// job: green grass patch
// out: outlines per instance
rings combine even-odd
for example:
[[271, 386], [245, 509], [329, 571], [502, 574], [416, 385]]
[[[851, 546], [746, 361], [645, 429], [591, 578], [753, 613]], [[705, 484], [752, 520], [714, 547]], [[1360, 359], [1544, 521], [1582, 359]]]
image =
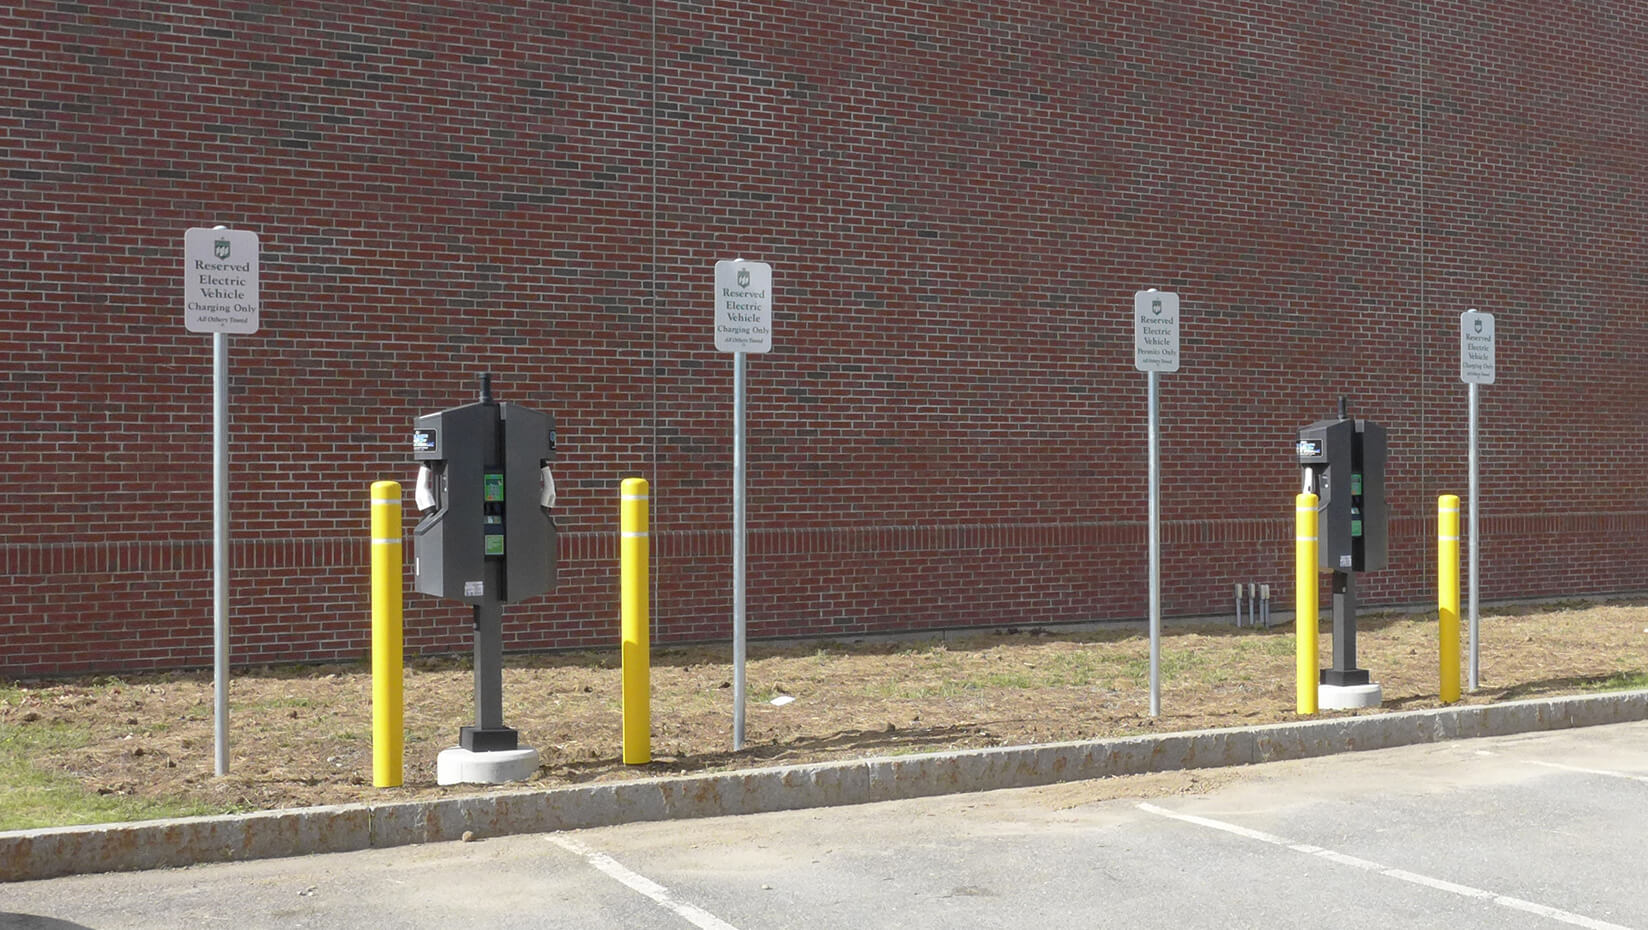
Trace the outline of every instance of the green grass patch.
[[1590, 691], [1614, 691], [1648, 689], [1648, 672], [1636, 671], [1638, 672], [1619, 672], [1604, 680], [1588, 684], [1584, 687]]
[[301, 709], [306, 709], [317, 706], [317, 701], [307, 697], [274, 697], [259, 701], [247, 703], [243, 702], [236, 702], [233, 709], [238, 712], [254, 712], [266, 710]]
[[1238, 657], [1255, 656], [1276, 658], [1294, 656], [1296, 648], [1294, 638], [1290, 635], [1274, 635], [1239, 639], [1234, 646]]
[[224, 813], [229, 809], [196, 803], [159, 801], [118, 794], [101, 794], [67, 775], [46, 771], [31, 761], [44, 753], [75, 749], [87, 745], [89, 734], [72, 726], [34, 722], [20, 726], [0, 725], [0, 830], [15, 830]]

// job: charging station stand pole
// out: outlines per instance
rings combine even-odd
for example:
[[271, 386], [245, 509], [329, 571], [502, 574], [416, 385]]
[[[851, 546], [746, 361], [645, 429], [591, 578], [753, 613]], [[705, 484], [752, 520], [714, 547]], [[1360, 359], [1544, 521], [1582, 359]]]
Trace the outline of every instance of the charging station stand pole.
[[[502, 784], [526, 780], [537, 770], [540, 756], [536, 749], [519, 746], [517, 731], [504, 725], [502, 705], [502, 675], [503, 657], [501, 625], [503, 602], [498, 596], [489, 596], [473, 605], [474, 627], [474, 683], [475, 725], [460, 727], [460, 745], [439, 752], [436, 762], [437, 784]], [[488, 590], [498, 590], [500, 573], [493, 564], [488, 566]]]
[[[1333, 667], [1322, 672], [1322, 684], [1338, 688], [1369, 686], [1371, 681], [1368, 671], [1357, 666], [1356, 623], [1358, 604], [1356, 590], [1356, 571], [1334, 571], [1331, 578], [1333, 617]], [[1350, 706], [1377, 706], [1377, 701], [1372, 704], [1354, 704]]]
[[463, 727], [459, 733], [462, 747], [475, 752], [501, 750], [508, 751], [518, 749], [516, 731], [504, 725], [502, 706], [502, 677], [503, 655], [501, 625], [503, 604], [495, 598], [489, 598], [474, 606], [474, 694], [476, 717], [474, 727]]

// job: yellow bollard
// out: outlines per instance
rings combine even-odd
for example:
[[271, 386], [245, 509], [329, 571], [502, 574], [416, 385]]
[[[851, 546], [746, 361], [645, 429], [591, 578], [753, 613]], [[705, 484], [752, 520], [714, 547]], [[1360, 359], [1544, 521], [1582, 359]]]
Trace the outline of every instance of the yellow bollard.
[[643, 478], [626, 478], [621, 483], [620, 530], [621, 646], [622, 684], [622, 758], [626, 766], [650, 763], [650, 675], [648, 558], [649, 554], [649, 483]]
[[1443, 703], [1454, 703], [1460, 699], [1460, 640], [1459, 621], [1460, 599], [1459, 527], [1460, 499], [1455, 495], [1441, 495], [1438, 502], [1438, 577], [1440, 698]]
[[402, 487], [397, 481], [378, 481], [371, 485], [370, 525], [373, 705], [373, 786], [378, 787], [397, 787], [403, 785], [403, 740]]
[[1300, 715], [1318, 713], [1318, 595], [1319, 585], [1317, 565], [1318, 553], [1318, 496], [1303, 492], [1296, 497], [1296, 583], [1295, 598], [1296, 658], [1296, 710]]

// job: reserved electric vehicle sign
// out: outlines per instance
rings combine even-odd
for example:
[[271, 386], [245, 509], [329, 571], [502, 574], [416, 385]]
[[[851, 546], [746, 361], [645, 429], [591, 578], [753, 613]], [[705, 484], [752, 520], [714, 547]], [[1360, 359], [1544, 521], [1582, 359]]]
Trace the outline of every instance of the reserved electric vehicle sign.
[[1460, 349], [1460, 374], [1462, 382], [1480, 384], [1493, 384], [1495, 380], [1495, 331], [1493, 315], [1472, 309], [1461, 314]]
[[257, 332], [259, 309], [259, 246], [257, 234], [251, 230], [189, 228], [185, 233], [183, 278], [186, 330], [193, 332], [248, 334]]
[[772, 346], [772, 269], [768, 263], [738, 260], [721, 260], [715, 264], [715, 292], [714, 341], [717, 351], [768, 353]]
[[1176, 372], [1180, 366], [1179, 296], [1173, 292], [1147, 290], [1136, 292], [1134, 306], [1135, 366], [1139, 371]]

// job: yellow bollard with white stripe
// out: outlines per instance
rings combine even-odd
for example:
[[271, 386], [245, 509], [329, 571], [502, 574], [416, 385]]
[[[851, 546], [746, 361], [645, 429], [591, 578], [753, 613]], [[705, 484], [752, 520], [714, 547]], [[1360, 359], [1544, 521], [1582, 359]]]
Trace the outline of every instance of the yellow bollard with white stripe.
[[1296, 579], [1295, 602], [1296, 654], [1296, 711], [1301, 715], [1318, 713], [1318, 629], [1319, 625], [1318, 602], [1318, 498], [1316, 494], [1302, 493], [1296, 497]]
[[621, 649], [622, 681], [622, 760], [627, 766], [650, 763], [650, 670], [648, 561], [649, 557], [649, 483], [643, 478], [626, 478], [621, 483], [620, 529]]
[[375, 481], [371, 486], [370, 535], [373, 704], [373, 787], [397, 787], [403, 785], [403, 622], [402, 487], [397, 481]]
[[1460, 699], [1460, 556], [1460, 498], [1455, 495], [1441, 495], [1438, 500], [1438, 578], [1440, 698], [1443, 703], [1454, 703]]

